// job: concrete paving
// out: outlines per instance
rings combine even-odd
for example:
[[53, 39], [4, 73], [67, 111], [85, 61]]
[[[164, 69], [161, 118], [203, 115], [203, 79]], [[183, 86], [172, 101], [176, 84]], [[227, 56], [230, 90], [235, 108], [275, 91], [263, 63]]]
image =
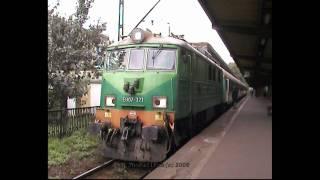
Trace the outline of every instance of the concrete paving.
[[172, 156], [159, 167], [145, 177], [146, 179], [153, 178], [157, 178], [172, 179], [177, 178], [186, 179], [208, 178], [213, 179], [217, 178], [222, 179], [226, 178], [230, 179], [241, 178], [250, 179], [265, 178], [272, 179], [272, 117], [267, 115], [267, 107], [271, 101], [261, 98], [246, 97], [238, 104], [236, 109], [232, 108], [215, 121], [181, 148]]

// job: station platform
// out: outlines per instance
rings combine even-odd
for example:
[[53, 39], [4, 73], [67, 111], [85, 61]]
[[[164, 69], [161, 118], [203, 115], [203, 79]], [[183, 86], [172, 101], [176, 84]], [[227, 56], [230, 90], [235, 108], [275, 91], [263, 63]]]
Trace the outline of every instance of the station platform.
[[144, 179], [226, 179], [224, 178], [233, 179], [243, 178], [248, 179], [256, 179], [261, 178], [268, 179], [272, 179], [272, 118], [268, 113], [267, 108], [271, 103], [271, 101], [262, 97], [259, 98], [247, 96], [238, 103], [235, 108], [231, 108], [183, 146], [178, 151], [152, 172]]

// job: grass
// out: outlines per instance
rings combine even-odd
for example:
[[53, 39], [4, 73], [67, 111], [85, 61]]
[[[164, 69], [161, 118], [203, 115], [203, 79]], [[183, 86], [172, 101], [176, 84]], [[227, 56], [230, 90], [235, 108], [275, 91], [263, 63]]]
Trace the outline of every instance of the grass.
[[84, 130], [83, 129], [81, 130], [75, 131], [71, 136], [61, 139], [54, 137], [52, 137], [48, 138], [48, 165], [51, 166], [64, 164], [72, 156], [79, 160], [89, 156], [92, 154], [99, 143], [99, 138], [96, 136], [91, 135]]

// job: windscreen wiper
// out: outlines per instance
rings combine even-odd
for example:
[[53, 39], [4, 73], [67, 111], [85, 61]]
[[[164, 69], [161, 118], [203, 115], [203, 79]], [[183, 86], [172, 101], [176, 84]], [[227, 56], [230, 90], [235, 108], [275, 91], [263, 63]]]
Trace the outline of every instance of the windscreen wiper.
[[162, 49], [163, 48], [159, 48], [155, 54], [154, 52], [152, 58], [153, 60], [161, 53]]

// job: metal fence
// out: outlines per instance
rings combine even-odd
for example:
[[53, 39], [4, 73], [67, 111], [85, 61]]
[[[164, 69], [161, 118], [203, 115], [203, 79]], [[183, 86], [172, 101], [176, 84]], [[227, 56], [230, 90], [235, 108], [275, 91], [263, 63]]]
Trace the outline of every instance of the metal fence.
[[82, 108], [77, 108], [58, 110], [48, 110], [48, 136], [51, 137], [57, 137], [61, 138], [65, 136], [71, 135], [71, 133], [79, 129], [88, 127], [89, 123], [94, 121], [97, 107], [86, 107]]

